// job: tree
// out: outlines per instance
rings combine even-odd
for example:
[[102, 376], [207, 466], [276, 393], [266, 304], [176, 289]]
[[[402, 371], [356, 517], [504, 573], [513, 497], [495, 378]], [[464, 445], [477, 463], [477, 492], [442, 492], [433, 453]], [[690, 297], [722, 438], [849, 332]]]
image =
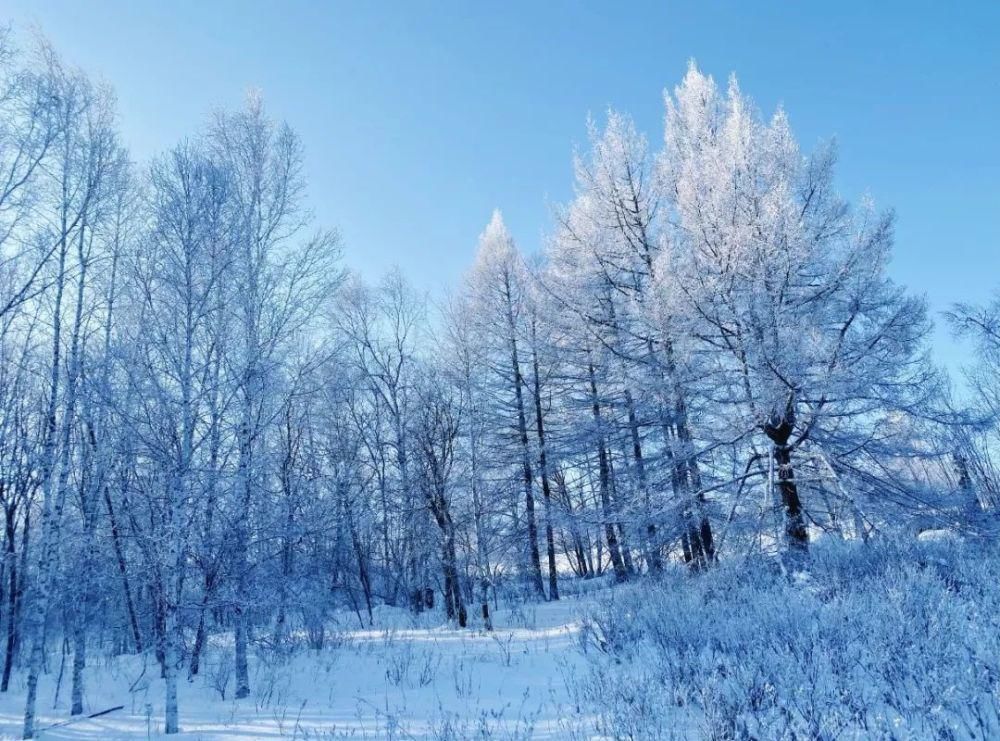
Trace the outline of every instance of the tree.
[[177, 679], [183, 640], [179, 617], [198, 509], [196, 503], [212, 496], [198, 476], [205, 451], [209, 454], [216, 425], [212, 405], [218, 379], [213, 370], [218, 316], [226, 304], [223, 283], [231, 260], [226, 211], [229, 188], [228, 175], [193, 145], [182, 145], [153, 166], [151, 177], [153, 210], [151, 231], [142, 249], [129, 260], [128, 309], [131, 321], [122, 339], [130, 384], [127, 406], [121, 409], [121, 423], [136, 432], [139, 444], [138, 475], [150, 521], [149, 531], [142, 533], [162, 617], [162, 634], [159, 638], [166, 684], [166, 734], [178, 733]]
[[238, 515], [232, 523], [234, 548], [238, 560], [233, 566], [235, 580], [234, 609], [236, 621], [236, 697], [249, 695], [247, 648], [253, 570], [247, 521], [262, 497], [261, 484], [265, 476], [260, 457], [262, 442], [277, 413], [284, 348], [310, 325], [330, 297], [340, 273], [335, 269], [337, 234], [327, 231], [303, 238], [309, 219], [302, 205], [304, 189], [301, 146], [294, 132], [286, 125], [277, 126], [266, 114], [260, 95], [252, 93], [242, 111], [218, 114], [209, 134], [216, 158], [230, 175], [235, 250], [231, 280], [234, 333], [238, 339], [229, 345], [227, 363], [236, 388], [238, 456], [235, 485], [239, 495]]
[[461, 475], [468, 483], [468, 494], [465, 505], [472, 526], [467, 547], [474, 569], [479, 589], [480, 613], [486, 630], [493, 630], [489, 599], [492, 580], [494, 553], [501, 549], [502, 529], [496, 508], [490, 505], [489, 484], [487, 477], [487, 441], [490, 430], [489, 400], [488, 395], [489, 377], [484, 371], [487, 353], [472, 315], [472, 298], [467, 294], [452, 297], [445, 309], [445, 331], [443, 340], [442, 356], [450, 360], [442, 372], [451, 378], [451, 383], [456, 389], [463, 413], [460, 420], [461, 452], [458, 463], [464, 467]]
[[[395, 573], [394, 580], [401, 576], [404, 589], [414, 606], [420, 601], [413, 596], [426, 587], [421, 565], [424, 561], [419, 534], [422, 530], [423, 501], [412, 475], [412, 432], [418, 365], [418, 344], [425, 332], [426, 303], [398, 271], [391, 271], [374, 291], [355, 278], [339, 295], [334, 318], [337, 333], [344, 340], [356, 383], [367, 398], [371, 416], [359, 431], [365, 438], [378, 483], [384, 541], [397, 517], [402, 539], [394, 563], [390, 563], [389, 548], [386, 544], [383, 564], [388, 574]], [[385, 451], [389, 451], [394, 465], [394, 478], [388, 479], [384, 458]], [[381, 418], [385, 420], [385, 430], [377, 423]], [[392, 587], [393, 594], [399, 586], [395, 582]]]
[[448, 390], [434, 374], [430, 373], [423, 381], [419, 395], [419, 415], [415, 425], [415, 436], [419, 451], [419, 485], [431, 514], [440, 531], [441, 564], [443, 575], [443, 590], [447, 617], [458, 622], [459, 627], [466, 627], [467, 617], [458, 565], [456, 546], [456, 529], [451, 506], [451, 481], [457, 439], [461, 428], [461, 412]]
[[954, 462], [960, 485], [967, 493], [966, 504], [973, 521], [977, 520], [981, 509], [995, 510], [1000, 504], [1000, 470], [996, 456], [996, 443], [1000, 420], [1000, 297], [995, 296], [983, 305], [956, 303], [944, 317], [957, 337], [972, 340], [976, 358], [963, 372], [969, 393], [972, 424], [954, 427]]
[[[575, 160], [575, 198], [559, 215], [559, 226], [549, 252], [551, 293], [575, 314], [595, 345], [610, 356], [609, 379], [615, 391], [608, 390], [611, 407], [620, 410], [623, 446], [638, 499], [632, 506], [640, 513], [647, 565], [654, 571], [661, 568], [662, 526], [667, 524], [667, 533], [677, 530], [670, 519], [658, 526], [656, 512], [665, 508], [667, 497], [654, 495], [651, 488], [669, 481], [671, 498], [681, 520], [686, 552], [695, 566], [712, 560], [714, 552], [711, 526], [704, 508], [701, 479], [692, 437], [689, 404], [677, 360], [677, 338], [669, 324], [660, 322], [655, 311], [656, 262], [662, 249], [663, 213], [662, 179], [649, 154], [647, 144], [627, 116], [611, 111], [603, 131], [590, 122], [590, 151]], [[658, 471], [649, 452], [657, 443], [650, 435], [651, 428], [659, 432], [660, 461], [668, 467], [668, 474]]]
[[526, 268], [507, 230], [499, 211], [495, 211], [479, 241], [479, 249], [475, 263], [467, 278], [468, 289], [474, 301], [474, 315], [483, 331], [480, 336], [490, 343], [491, 354], [489, 362], [499, 391], [498, 406], [499, 424], [510, 424], [519, 452], [519, 465], [525, 505], [527, 574], [531, 588], [538, 597], [545, 597], [538, 543], [537, 519], [535, 512], [534, 477], [528, 431], [528, 413], [525, 398], [527, 384], [521, 354], [524, 332], [526, 294], [528, 283]]
[[762, 433], [770, 443], [785, 520], [785, 538], [790, 549], [806, 549], [809, 513], [795, 475], [795, 457], [810, 454], [826, 462], [836, 476], [864, 475], [872, 456], [887, 455], [895, 416], [917, 413], [940, 388], [924, 352], [929, 325], [923, 302], [892, 283], [885, 272], [892, 245], [892, 214], [879, 214], [867, 203], [853, 212], [833, 188], [834, 151], [826, 146], [810, 157], [801, 156], [782, 110], [763, 123], [732, 79], [726, 96], [719, 93], [712, 81], [693, 66], [667, 105], [666, 148], [662, 161], [671, 225], [661, 262], [662, 311], [696, 340], [697, 352], [711, 358], [705, 366], [710, 381], [699, 392], [714, 403], [724, 404], [734, 438]]
[[[81, 346], [91, 231], [99, 226], [109, 184], [116, 182], [111, 173], [121, 164], [121, 153], [111, 127], [112, 109], [108, 91], [95, 90], [83, 76], [65, 71], [54, 57], [48, 57], [49, 91], [55, 98], [60, 133], [53, 149], [53, 162], [49, 170], [54, 218], [42, 227], [37, 240], [51, 247], [56, 259], [53, 276], [52, 349], [45, 428], [40, 467], [42, 494], [42, 516], [36, 581], [27, 599], [31, 652], [23, 736], [33, 738], [37, 684], [45, 649], [44, 625], [55, 578], [71, 470], [71, 433], [76, 422], [78, 395], [83, 359]], [[65, 380], [62, 376], [63, 313], [68, 290], [76, 290], [69, 329], [69, 349]], [[68, 262], [76, 253], [76, 287], [71, 284]]]

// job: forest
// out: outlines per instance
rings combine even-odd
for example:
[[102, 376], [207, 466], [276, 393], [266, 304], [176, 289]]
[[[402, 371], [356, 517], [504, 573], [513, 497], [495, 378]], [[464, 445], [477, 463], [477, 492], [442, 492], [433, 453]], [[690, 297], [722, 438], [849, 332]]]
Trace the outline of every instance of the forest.
[[[276, 675], [323, 663], [338, 683], [373, 670], [378, 677], [352, 735], [305, 700], [271, 731], [245, 730], [245, 737], [363, 738], [982, 738], [1000, 732], [1000, 603], [995, 585], [1000, 391], [1000, 302], [956, 305], [941, 317], [891, 275], [895, 214], [867, 199], [849, 203], [838, 193], [835, 143], [800, 149], [785, 111], [761, 112], [733, 77], [723, 85], [693, 64], [664, 98], [663, 129], [647, 140], [626, 112], [609, 111], [589, 121], [589, 137], [566, 168], [574, 188], [538, 245], [516, 245], [498, 209], [469, 238], [467, 271], [444, 295], [431, 296], [397, 270], [368, 282], [345, 261], [336, 225], [316, 223], [308, 206], [301, 139], [254, 91], [240, 108], [211, 112], [186, 138], [147, 163], [133, 159], [120, 133], [114, 91], [64, 60], [47, 42], [7, 31], [0, 35], [0, 641], [0, 724], [11, 737], [46, 737], [64, 722], [107, 738], [185, 732], [188, 714], [273, 713]], [[511, 668], [512, 697], [540, 698], [516, 683], [534, 672], [557, 676], [561, 722], [542, 733], [546, 713], [508, 702], [506, 714], [438, 715], [419, 728], [385, 708], [387, 686], [473, 696], [487, 674]], [[949, 375], [932, 353], [932, 323], [943, 324], [977, 351], [964, 376]], [[518, 642], [545, 631], [568, 639], [547, 670]], [[461, 647], [425, 651], [405, 637], [419, 631]], [[488, 650], [496, 666], [467, 667], [460, 651]], [[407, 712], [434, 714], [442, 699]], [[96, 726], [129, 716], [139, 725]]]

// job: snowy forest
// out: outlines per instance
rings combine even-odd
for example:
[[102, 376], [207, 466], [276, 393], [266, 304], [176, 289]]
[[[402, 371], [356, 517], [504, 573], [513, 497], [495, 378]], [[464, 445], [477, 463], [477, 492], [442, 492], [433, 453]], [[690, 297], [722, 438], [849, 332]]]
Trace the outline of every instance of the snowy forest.
[[[208, 112], [185, 139], [147, 163], [133, 158], [118, 131], [115, 94], [37, 39], [7, 31], [0, 38], [0, 630], [0, 733], [12, 738], [137, 738], [182, 733], [191, 738], [985, 738], [1000, 733], [1000, 590], [996, 589], [1000, 366], [1000, 304], [957, 304], [942, 316], [893, 278], [894, 214], [871, 199], [848, 203], [836, 189], [836, 145], [800, 149], [784, 110], [760, 111], [733, 77], [723, 84], [692, 65], [666, 92], [660, 131], [643, 134], [625, 111], [596, 115], [565, 172], [574, 187], [537, 245], [515, 244], [499, 207], [469, 239], [465, 277], [441, 296], [427, 294], [398, 269], [366, 282], [344, 258], [336, 225], [316, 223], [308, 207], [301, 139], [255, 92], [237, 109]], [[965, 375], [948, 374], [931, 353], [932, 324], [945, 325], [977, 351]]]

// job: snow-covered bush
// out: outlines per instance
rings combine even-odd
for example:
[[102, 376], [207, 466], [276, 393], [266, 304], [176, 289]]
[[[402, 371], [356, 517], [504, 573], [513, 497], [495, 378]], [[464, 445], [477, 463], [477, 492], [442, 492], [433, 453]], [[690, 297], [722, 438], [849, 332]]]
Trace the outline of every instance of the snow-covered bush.
[[696, 735], [708, 738], [774, 738], [895, 737], [984, 738], [1000, 734], [1000, 597], [995, 574], [1000, 554], [995, 547], [935, 542], [910, 544], [872, 543], [865, 546], [826, 543], [816, 548], [803, 571], [788, 573], [766, 560], [733, 562], [696, 576], [680, 571], [610, 594], [584, 622], [584, 647], [592, 660], [590, 677], [577, 688], [581, 703], [595, 703], [600, 708], [597, 732], [615, 738], [655, 738]]

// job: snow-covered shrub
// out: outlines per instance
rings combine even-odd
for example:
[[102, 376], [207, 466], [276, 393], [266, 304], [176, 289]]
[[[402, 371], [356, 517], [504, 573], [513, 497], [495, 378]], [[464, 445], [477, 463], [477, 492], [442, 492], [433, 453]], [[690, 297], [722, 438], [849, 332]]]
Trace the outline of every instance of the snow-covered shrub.
[[423, 651], [418, 663], [418, 671], [417, 682], [419, 687], [426, 687], [434, 682], [442, 660], [441, 656], [431, 651]]
[[528, 741], [535, 737], [535, 726], [538, 714], [525, 712], [524, 708], [507, 707], [501, 710], [481, 710], [475, 714], [460, 714], [439, 709], [438, 716], [431, 722], [430, 737], [435, 741], [465, 741], [469, 739], [478, 739], [482, 741]]
[[585, 622], [584, 645], [593, 669], [579, 689], [580, 701], [600, 707], [597, 732], [613, 738], [663, 738], [673, 733], [718, 738], [940, 737], [945, 738], [995, 737], [1000, 731], [1000, 596], [995, 575], [1000, 556], [996, 548], [947, 542], [851, 545], [832, 543], [817, 544], [801, 571], [786, 573], [767, 560], [731, 562], [697, 576], [678, 569], [659, 580], [617, 590], [599, 604]]
[[412, 643], [404, 640], [399, 640], [395, 631], [386, 631], [384, 643], [385, 650], [386, 666], [385, 674], [388, 681], [395, 686], [400, 686], [408, 676], [415, 660], [415, 650]]
[[227, 690], [232, 679], [234, 668], [233, 660], [230, 654], [227, 652], [219, 655], [217, 659], [208, 664], [206, 673], [210, 684], [215, 689], [221, 700], [226, 701]]
[[512, 656], [512, 650], [513, 634], [509, 633], [499, 634], [495, 633], [491, 633], [490, 638], [497, 647], [501, 664], [506, 667], [511, 666]]
[[537, 604], [532, 602], [526, 602], [512, 601], [510, 605], [508, 612], [510, 627], [532, 630], [537, 629]]
[[473, 697], [475, 692], [480, 689], [480, 683], [477, 668], [467, 664], [465, 656], [458, 656], [453, 658], [452, 663], [452, 684], [456, 697], [466, 699]]

